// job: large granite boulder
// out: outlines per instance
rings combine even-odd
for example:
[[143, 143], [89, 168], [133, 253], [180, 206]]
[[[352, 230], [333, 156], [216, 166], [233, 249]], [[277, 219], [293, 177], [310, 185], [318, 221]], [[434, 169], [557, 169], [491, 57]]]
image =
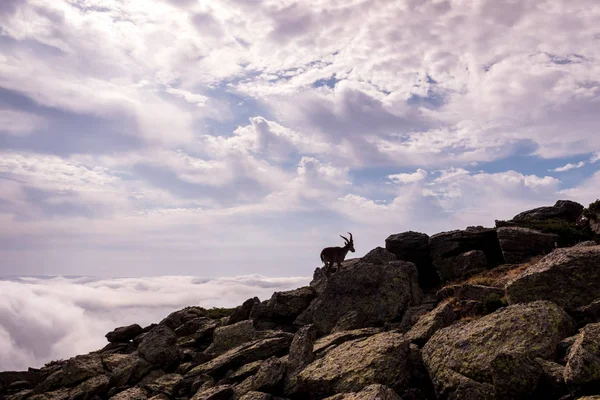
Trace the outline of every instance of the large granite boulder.
[[554, 206], [548, 206], [536, 208], [531, 210], [525, 211], [515, 216], [512, 220], [513, 221], [542, 220], [557, 219], [563, 220], [569, 222], [576, 222], [577, 218], [582, 214], [584, 207], [579, 203], [567, 200], [558, 200]]
[[425, 344], [435, 332], [453, 323], [456, 319], [456, 315], [453, 304], [450, 302], [444, 302], [430, 312], [422, 316], [412, 328], [407, 332], [406, 337], [409, 340], [421, 346]]
[[571, 347], [567, 359], [567, 364], [564, 373], [565, 382], [580, 385], [600, 380], [600, 323], [596, 323], [587, 325], [582, 329], [574, 343]]
[[250, 313], [252, 309], [256, 304], [260, 304], [260, 301], [258, 297], [254, 297], [245, 301], [241, 306], [237, 307], [229, 318], [227, 322], [230, 325], [234, 324], [241, 321], [249, 319]]
[[[468, 276], [488, 266], [495, 266], [503, 263], [504, 261], [495, 228], [469, 227], [465, 230], [457, 230], [448, 232], [444, 232], [431, 236], [429, 242], [430, 250], [433, 264], [438, 274], [443, 281], [447, 281]], [[472, 265], [479, 264], [479, 269], [466, 265], [463, 267], [455, 267], [454, 264], [465, 262], [456, 257], [475, 250], [482, 251], [485, 261], [479, 260], [476, 264], [473, 260], [468, 263]], [[474, 253], [479, 256], [481, 253]]]
[[156, 365], [165, 367], [169, 366], [178, 360], [180, 355], [178, 346], [176, 346], [177, 338], [174, 332], [168, 327], [164, 325], [158, 325], [145, 335], [138, 347], [138, 351], [142, 357], [151, 363]]
[[305, 325], [296, 333], [291, 344], [288, 356], [286, 377], [284, 386], [285, 392], [293, 392], [295, 389], [298, 373], [305, 367], [313, 361], [315, 357], [313, 351], [314, 344], [317, 334], [316, 328], [312, 325]]
[[254, 321], [256, 328], [260, 330], [269, 329], [279, 329], [287, 331], [294, 331], [293, 320], [307, 308], [315, 297], [315, 291], [309, 285], [298, 289], [287, 291], [275, 292], [269, 300], [261, 303], [256, 304], [255, 303], [248, 317]]
[[170, 314], [160, 322], [160, 325], [165, 325], [171, 329], [176, 330], [180, 326], [191, 320], [201, 317], [207, 317], [207, 310], [201, 307], [194, 307], [186, 307], [183, 309], [174, 312]]
[[522, 274], [507, 284], [506, 290], [509, 304], [528, 302], [538, 300], [549, 300], [570, 311], [590, 303], [600, 297], [600, 246], [557, 249], [534, 265], [525, 270]]
[[385, 249], [381, 247], [377, 247], [366, 254], [361, 258], [361, 262], [374, 264], [385, 265], [392, 261], [396, 261], [397, 257], [392, 253]]
[[506, 354], [518, 357], [553, 359], [556, 353], [557, 344], [574, 330], [571, 319], [559, 306], [547, 301], [538, 301], [527, 304], [519, 304], [507, 307], [481, 318], [467, 323], [456, 323], [435, 333], [423, 348], [423, 360], [432, 379], [437, 395], [443, 397], [454, 395], [462, 387], [471, 387], [474, 392], [493, 393], [493, 366], [498, 356]]
[[131, 325], [117, 328], [110, 332], [105, 335], [109, 343], [119, 343], [128, 342], [132, 340], [137, 336], [143, 332], [143, 328], [137, 324]]
[[384, 332], [367, 338], [346, 342], [325, 354], [322, 358], [316, 360], [301, 371], [298, 377], [298, 393], [309, 393], [312, 398], [320, 398], [342, 392], [354, 392], [359, 391], [371, 384], [381, 384], [400, 391], [406, 388], [409, 378], [408, 360], [409, 342], [402, 334], [391, 332]]
[[258, 332], [254, 327], [253, 321], [249, 320], [245, 320], [234, 324], [215, 328], [213, 335], [213, 342], [205, 351], [205, 353], [215, 356], [219, 355], [233, 348], [257, 338]]
[[86, 355], [82, 355], [71, 358], [63, 365], [63, 375], [61, 385], [65, 386], [69, 386], [104, 373], [104, 368], [101, 356], [97, 354], [90, 354]]
[[327, 398], [324, 400], [402, 400], [402, 398], [392, 390], [384, 385], [377, 384], [373, 384], [366, 387], [359, 392], [345, 393], [341, 393]]
[[414, 263], [416, 265], [419, 275], [419, 284], [424, 288], [436, 287], [439, 283], [439, 278], [433, 267], [430, 253], [429, 242], [429, 235], [422, 233], [410, 231], [391, 235], [385, 240], [386, 249], [390, 252], [396, 255], [397, 259]]
[[190, 370], [183, 378], [190, 379], [188, 378], [206, 374], [214, 376], [219, 376], [230, 370], [234, 370], [244, 365], [255, 361], [267, 359], [272, 356], [281, 356], [288, 352], [289, 347], [293, 339], [294, 335], [289, 333], [281, 332], [276, 336], [264, 339], [260, 339], [245, 343], [224, 353], [213, 359]]
[[543, 233], [537, 230], [520, 227], [502, 227], [497, 229], [497, 234], [505, 261], [513, 264], [525, 262], [532, 257], [537, 255], [550, 253], [554, 249], [555, 245], [559, 238], [557, 234]]
[[417, 270], [414, 264], [402, 261], [395, 261], [385, 265], [380, 265], [361, 263], [338, 272], [329, 277], [323, 291], [297, 319], [295, 324], [302, 325], [314, 323], [319, 333], [324, 334], [331, 332], [338, 322], [352, 313], [353, 324], [355, 328], [374, 326], [388, 321], [399, 320], [408, 307], [420, 304], [422, 299], [422, 293], [418, 283]]

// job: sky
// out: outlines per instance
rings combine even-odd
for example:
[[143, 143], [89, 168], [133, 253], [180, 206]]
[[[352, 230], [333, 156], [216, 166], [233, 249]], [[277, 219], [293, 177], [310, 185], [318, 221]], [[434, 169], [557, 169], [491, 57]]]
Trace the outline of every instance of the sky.
[[79, 275], [104, 278], [173, 276], [230, 277], [252, 274], [271, 277], [310, 276], [319, 263], [320, 249], [344, 244], [339, 235], [353, 232], [357, 257], [384, 243], [387, 235], [409, 230], [433, 233], [476, 225], [493, 226], [495, 219], [507, 219], [521, 211], [568, 198], [586, 205], [597, 198], [600, 179], [600, 4], [595, 0], [316, 0], [297, 2], [286, 0], [4, 0], [0, 2], [0, 276]]

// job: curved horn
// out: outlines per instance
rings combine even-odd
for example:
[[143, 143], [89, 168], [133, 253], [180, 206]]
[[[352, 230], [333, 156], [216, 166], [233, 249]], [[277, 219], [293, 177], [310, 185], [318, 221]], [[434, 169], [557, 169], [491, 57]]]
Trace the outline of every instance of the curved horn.
[[340, 237], [341, 237], [346, 241], [344, 242], [349, 243], [349, 240], [343, 236], [340, 235]]
[[353, 238], [351, 233], [349, 232], [348, 232], [350, 236], [350, 238], [349, 242], [353, 242]]

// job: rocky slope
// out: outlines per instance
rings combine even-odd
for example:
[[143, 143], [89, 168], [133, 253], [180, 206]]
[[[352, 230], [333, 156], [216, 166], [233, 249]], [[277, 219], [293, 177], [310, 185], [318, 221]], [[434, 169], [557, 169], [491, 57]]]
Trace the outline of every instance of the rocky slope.
[[395, 233], [386, 239], [384, 248], [378, 247], [360, 259], [346, 260], [342, 269], [327, 278], [318, 267], [309, 286], [290, 291], [274, 293], [270, 300], [249, 299], [224, 318], [217, 318], [201, 307], [188, 307], [171, 314], [155, 325], [119, 327], [106, 335], [108, 343], [103, 349], [28, 371], [0, 372], [0, 398], [8, 400], [163, 400], [176, 399], [207, 400], [230, 399], [256, 400], [281, 399], [389, 400], [446, 399], [600, 399], [600, 245], [595, 241], [600, 233], [600, 202], [586, 208], [576, 203], [561, 200], [553, 206], [526, 211], [509, 221], [497, 221], [495, 228], [474, 227], [430, 236], [416, 232]]

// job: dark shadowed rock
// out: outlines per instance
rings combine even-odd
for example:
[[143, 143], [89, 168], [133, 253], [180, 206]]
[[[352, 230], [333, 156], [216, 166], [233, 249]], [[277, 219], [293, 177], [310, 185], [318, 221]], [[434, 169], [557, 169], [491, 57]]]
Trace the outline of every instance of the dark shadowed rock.
[[[160, 325], [165, 325], [171, 329], [174, 330], [180, 326], [191, 320], [198, 318], [207, 316], [207, 312], [204, 308], [200, 307], [187, 307], [183, 309], [176, 311], [170, 314], [160, 322]], [[147, 331], [153, 330], [152, 328]]]
[[237, 307], [231, 316], [229, 317], [228, 322], [229, 325], [234, 324], [241, 321], [249, 319], [251, 311], [255, 304], [260, 304], [260, 301], [258, 297], [254, 297], [245, 301], [242, 305]]
[[571, 247], [586, 247], [597, 246], [598, 244], [597, 242], [590, 240], [586, 241], [583, 241], [578, 243]]
[[571, 347], [567, 359], [567, 364], [564, 373], [564, 378], [567, 383], [578, 384], [583, 384], [600, 380], [600, 323], [586, 325], [581, 331], [573, 345]]
[[506, 288], [509, 304], [528, 302], [538, 300], [549, 300], [568, 310], [572, 310], [586, 305], [600, 297], [600, 246], [593, 247], [565, 248], [556, 250], [544, 258], [536, 264], [531, 266], [518, 277], [509, 283]]
[[389, 327], [399, 332], [404, 333], [408, 332], [417, 322], [420, 318], [431, 311], [436, 307], [436, 303], [425, 302], [419, 306], [409, 307], [404, 314], [401, 321], [398, 323], [393, 323], [389, 324]]
[[427, 234], [410, 231], [391, 235], [385, 240], [386, 249], [395, 255], [397, 259], [414, 263], [417, 268], [419, 276], [419, 283], [423, 288], [436, 287], [439, 283], [439, 278], [432, 265], [429, 244], [429, 237]]
[[580, 307], [575, 310], [572, 314], [576, 320], [579, 326], [583, 326], [592, 323], [600, 322], [600, 299], [599, 299], [585, 306]]
[[402, 400], [402, 398], [398, 395], [391, 389], [383, 385], [378, 384], [374, 384], [365, 387], [364, 389], [359, 392], [348, 393], [338, 394], [327, 398], [326, 400]]
[[213, 343], [206, 349], [206, 353], [216, 356], [242, 344], [257, 338], [258, 333], [254, 327], [253, 321], [249, 320], [245, 320], [234, 324], [216, 328], [213, 335]]
[[111, 400], [146, 400], [148, 397], [146, 392], [142, 388], [134, 387], [123, 391], [109, 398]]
[[109, 382], [109, 377], [105, 375], [100, 375], [90, 378], [83, 382], [71, 391], [69, 400], [89, 400], [97, 396], [101, 396], [105, 394], [108, 388]]
[[272, 295], [271, 299], [265, 302], [254, 305], [250, 314], [250, 319], [254, 321], [256, 328], [260, 330], [269, 329], [293, 330], [293, 320], [307, 308], [315, 297], [315, 291], [309, 286], [289, 291], [276, 292]]
[[217, 324], [217, 322], [210, 318], [206, 317], [200, 317], [189, 320], [180, 326], [175, 329], [174, 332], [178, 337], [181, 337], [194, 334], [194, 333], [208, 325]]
[[177, 338], [174, 332], [168, 327], [164, 325], [159, 325], [146, 334], [146, 335], [142, 340], [138, 348], [140, 355], [150, 362], [160, 366], [167, 366], [177, 361], [179, 357], [179, 348], [176, 346]]
[[87, 355], [83, 355], [74, 357], [66, 361], [63, 367], [63, 375], [61, 385], [65, 386], [69, 386], [95, 376], [103, 374], [104, 370], [101, 357], [97, 354], [91, 354]]
[[110, 376], [110, 387], [121, 387], [127, 385], [131, 385], [136, 383], [143, 379], [154, 367], [151, 363], [147, 361], [136, 352], [129, 355], [114, 367]]
[[201, 391], [197, 392], [190, 400], [231, 400], [233, 393], [233, 388], [229, 385], [220, 385]]
[[254, 377], [252, 377], [252, 390], [257, 391], [264, 391], [268, 392], [274, 390], [283, 380], [286, 370], [286, 363], [279, 358], [275, 357], [271, 357], [262, 363], [259, 369]]
[[263, 360], [273, 356], [279, 356], [285, 354], [288, 350], [294, 335], [288, 333], [280, 332], [278, 336], [265, 339], [256, 340], [249, 342], [230, 350], [210, 361], [194, 368], [186, 374], [186, 378], [203, 374], [215, 375], [219, 375], [231, 369], [236, 369], [243, 365], [259, 360]]
[[135, 338], [135, 337], [143, 332], [143, 328], [138, 324], [134, 324], [128, 326], [120, 327], [106, 334], [105, 336], [110, 343], [117, 343], [128, 342]]
[[387, 265], [389, 262], [398, 260], [395, 255], [384, 248], [380, 247], [377, 247], [366, 254], [361, 258], [361, 262], [365, 263], [369, 263], [379, 265]]
[[536, 208], [531, 210], [525, 211], [515, 216], [512, 220], [515, 221], [538, 220], [559, 219], [569, 222], [575, 222], [582, 213], [584, 208], [581, 204], [567, 200], [558, 200], [554, 206], [548, 206]]
[[232, 381], [241, 381], [252, 375], [255, 375], [258, 370], [262, 364], [263, 360], [259, 360], [244, 365], [229, 375], [228, 374], [228, 379]]
[[286, 378], [284, 384], [284, 389], [286, 393], [294, 392], [298, 374], [302, 369], [313, 361], [315, 357], [313, 351], [314, 343], [317, 336], [317, 331], [314, 325], [306, 325], [296, 332], [290, 346], [290, 350], [288, 356]]
[[569, 335], [573, 328], [571, 318], [561, 309], [549, 301], [538, 301], [527, 304], [519, 304], [507, 307], [481, 318], [467, 323], [457, 323], [436, 332], [423, 348], [423, 359], [431, 377], [438, 396], [446, 396], [458, 390], [462, 382], [473, 381], [479, 384], [488, 385], [493, 384], [492, 363], [500, 354], [505, 354], [532, 358], [553, 359], [556, 353], [556, 347], [560, 340]]
[[298, 393], [310, 393], [311, 397], [321, 397], [335, 394], [341, 392], [353, 392], [362, 390], [365, 386], [377, 383], [385, 385], [396, 390], [405, 389], [409, 379], [408, 364], [408, 350], [409, 342], [400, 334], [392, 332], [384, 332], [362, 340], [357, 340], [343, 343], [306, 367], [298, 376]]
[[440, 278], [444, 282], [462, 279], [469, 277], [484, 271], [489, 267], [489, 265], [484, 252], [480, 250], [472, 250], [467, 252], [451, 257], [436, 260], [435, 267]]
[[298, 317], [295, 324], [302, 325], [314, 323], [319, 333], [330, 333], [339, 320], [350, 312], [356, 312], [363, 327], [372, 326], [386, 322], [400, 319], [408, 307], [420, 304], [422, 299], [422, 292], [418, 285], [417, 272], [414, 264], [402, 261], [395, 261], [385, 265], [365, 264], [361, 263], [332, 275], [328, 280], [322, 293], [313, 301], [308, 309]]
[[557, 234], [545, 233], [532, 229], [520, 227], [502, 227], [497, 229], [497, 233], [504, 258], [506, 263], [520, 263], [525, 262], [533, 256], [550, 253], [554, 248], [555, 243], [559, 238]]
[[[470, 227], [465, 230], [458, 230], [436, 234], [430, 237], [430, 249], [433, 264], [438, 274], [445, 281], [468, 276], [473, 273], [487, 266], [495, 266], [504, 262], [495, 228]], [[483, 252], [483, 260], [478, 253], [476, 258], [471, 252], [468, 257], [457, 258], [457, 256], [474, 250], [478, 250]], [[462, 263], [462, 266], [452, 267], [457, 263]]]
[[491, 372], [495, 395], [495, 399], [500, 400], [508, 400], [529, 399], [536, 388], [542, 373], [541, 365], [528, 356], [521, 354], [513, 354], [501, 353], [494, 358], [491, 363]]
[[152, 382], [148, 383], [143, 386], [149, 393], [154, 394], [164, 394], [170, 396], [174, 396], [177, 392], [178, 387], [184, 378], [181, 374], [166, 374], [161, 376]]
[[481, 302], [485, 302], [487, 300], [497, 298], [499, 299], [505, 296], [505, 292], [503, 289], [495, 287], [480, 285], [464, 284], [456, 289], [455, 293], [455, 297], [460, 300], [473, 300]]
[[434, 333], [443, 328], [450, 325], [456, 319], [456, 315], [453, 309], [453, 306], [449, 301], [441, 304], [429, 313], [422, 316], [406, 335], [407, 339], [421, 346], [425, 344]]

